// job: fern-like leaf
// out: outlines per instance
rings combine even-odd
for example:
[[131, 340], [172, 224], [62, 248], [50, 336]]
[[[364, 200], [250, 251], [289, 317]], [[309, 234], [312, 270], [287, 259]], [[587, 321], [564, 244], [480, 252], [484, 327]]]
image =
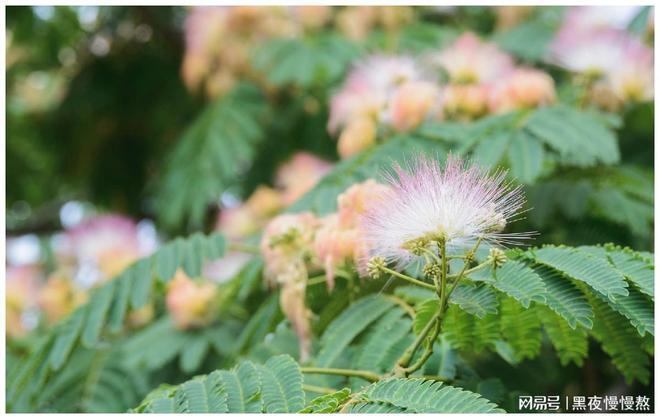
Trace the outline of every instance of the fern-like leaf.
[[414, 379], [388, 379], [377, 382], [366, 388], [361, 396], [361, 400], [370, 403], [385, 403], [399, 408], [408, 413], [491, 413], [504, 412], [494, 404], [475, 393], [429, 380]]
[[373, 295], [363, 298], [352, 305], [333, 321], [328, 327], [321, 338], [321, 350], [316, 359], [317, 366], [332, 366], [346, 346], [352, 342], [354, 338], [396, 303], [380, 295]]
[[299, 368], [295, 361], [289, 355], [280, 355], [270, 359], [265, 365], [259, 368], [262, 387], [262, 395], [265, 413], [294, 413], [303, 408], [305, 397], [302, 386], [303, 378]]
[[535, 271], [520, 261], [510, 260], [498, 269], [494, 270], [493, 274], [495, 279], [493, 286], [517, 300], [523, 307], [528, 308], [532, 301], [536, 301], [542, 303], [546, 303], [546, 288], [544, 283]]
[[533, 252], [535, 260], [540, 263], [560, 271], [567, 276], [586, 283], [594, 289], [610, 299], [614, 301], [618, 296], [628, 296], [628, 286], [622, 274], [616, 270], [605, 260], [595, 257], [588, 253], [577, 249], [560, 246], [546, 246]]

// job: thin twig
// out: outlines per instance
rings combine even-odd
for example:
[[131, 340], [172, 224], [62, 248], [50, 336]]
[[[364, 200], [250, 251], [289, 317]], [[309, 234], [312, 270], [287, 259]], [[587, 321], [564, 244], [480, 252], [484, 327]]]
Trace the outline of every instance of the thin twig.
[[309, 374], [316, 374], [337, 375], [351, 377], [355, 377], [362, 378], [368, 381], [373, 382], [378, 381], [381, 377], [374, 373], [367, 371], [362, 370], [342, 369], [334, 368], [312, 367], [301, 367], [301, 372]]
[[416, 279], [404, 274], [402, 274], [386, 267], [380, 269], [384, 272], [414, 284], [428, 289], [435, 290], [435, 287], [432, 285]]
[[331, 394], [337, 392], [338, 390], [332, 388], [312, 385], [303, 383], [303, 390], [320, 394]]

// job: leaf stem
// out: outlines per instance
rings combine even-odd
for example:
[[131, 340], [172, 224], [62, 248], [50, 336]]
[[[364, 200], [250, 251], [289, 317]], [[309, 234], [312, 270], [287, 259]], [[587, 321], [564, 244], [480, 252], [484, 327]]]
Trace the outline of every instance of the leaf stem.
[[381, 270], [384, 272], [414, 284], [428, 289], [435, 290], [436, 288], [432, 285], [416, 279], [404, 274], [402, 274], [391, 269], [386, 267], [382, 267]]
[[316, 374], [337, 375], [351, 377], [355, 377], [362, 378], [368, 381], [373, 382], [378, 381], [381, 377], [374, 373], [367, 371], [363, 370], [341, 369], [335, 368], [313, 367], [301, 367], [301, 372], [309, 374]]
[[303, 390], [320, 394], [331, 394], [337, 392], [338, 390], [332, 388], [319, 386], [308, 384], [303, 383]]

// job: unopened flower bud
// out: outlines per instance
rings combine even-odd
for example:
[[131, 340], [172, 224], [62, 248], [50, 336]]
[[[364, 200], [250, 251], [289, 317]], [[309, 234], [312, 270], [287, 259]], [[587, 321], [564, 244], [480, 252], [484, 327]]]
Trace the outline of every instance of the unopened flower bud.
[[424, 274], [426, 278], [431, 279], [440, 277], [441, 273], [441, 267], [436, 263], [431, 263], [426, 265], [425, 265], [423, 269], [423, 274]]
[[385, 260], [381, 257], [372, 257], [367, 264], [367, 271], [369, 276], [373, 279], [379, 278], [385, 266]]
[[502, 266], [507, 261], [507, 257], [505, 253], [501, 249], [497, 248], [491, 248], [489, 252], [489, 254], [488, 258], [493, 264], [496, 268], [498, 268]]

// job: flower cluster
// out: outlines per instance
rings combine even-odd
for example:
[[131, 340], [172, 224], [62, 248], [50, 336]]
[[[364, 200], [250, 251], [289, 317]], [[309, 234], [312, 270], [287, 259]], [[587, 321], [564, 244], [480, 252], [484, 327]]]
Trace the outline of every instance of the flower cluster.
[[305, 291], [310, 272], [324, 269], [328, 288], [331, 292], [334, 286], [334, 277], [337, 269], [358, 263], [366, 253], [359, 222], [368, 205], [378, 201], [388, 188], [369, 179], [368, 181], [354, 185], [338, 197], [338, 212], [319, 219], [311, 213], [289, 214], [280, 215], [272, 220], [265, 229], [261, 242], [261, 250], [265, 263], [265, 276], [271, 285], [281, 285], [280, 304], [283, 311], [291, 323], [299, 339], [301, 358], [304, 359], [309, 354], [310, 336], [310, 313], [305, 304]]
[[419, 125], [424, 119], [433, 117], [438, 113], [440, 101], [439, 89], [433, 78], [412, 57], [398, 56], [374, 55], [357, 64], [348, 76], [341, 89], [331, 98], [328, 130], [334, 134], [341, 130], [341, 134], [338, 141], [338, 152], [343, 157], [347, 157], [373, 145], [377, 135], [376, 128], [380, 124], [398, 131], [406, 131]]
[[[157, 238], [140, 225], [125, 217], [113, 214], [106, 214], [89, 218], [52, 237], [51, 244], [54, 257], [55, 269], [46, 276], [43, 262], [40, 256], [26, 264], [8, 261], [7, 301], [8, 305], [8, 333], [12, 336], [18, 336], [38, 323], [40, 314], [46, 323], [51, 324], [62, 319], [87, 300], [88, 291], [120, 273], [135, 260], [149, 255], [157, 247]], [[10, 239], [10, 247], [20, 246], [19, 239]]]
[[557, 33], [550, 47], [548, 60], [579, 75], [582, 82], [588, 89], [588, 97], [595, 103], [606, 108], [614, 109], [627, 102], [653, 99], [653, 51], [639, 38], [624, 29], [637, 11], [635, 7], [585, 7], [569, 8], [562, 26]]
[[[512, 57], [498, 48], [495, 44], [482, 41], [472, 33], [465, 33], [445, 49], [427, 54], [419, 60], [409, 56], [389, 56], [377, 55], [366, 58], [355, 66], [340, 89], [331, 99], [328, 129], [331, 134], [338, 134], [338, 151], [341, 157], [347, 157], [372, 146], [379, 136], [379, 128], [399, 132], [411, 131], [426, 120], [433, 119], [469, 120], [491, 113], [501, 113], [519, 109], [528, 109], [553, 103], [556, 98], [554, 81], [549, 75], [538, 69], [516, 66]], [[441, 84], [439, 80], [442, 73], [446, 74], [447, 84]]]
[[259, 186], [243, 204], [234, 207], [224, 208], [220, 213], [215, 228], [231, 238], [236, 239], [244, 238], [255, 233], [267, 223], [270, 219], [284, 208], [290, 205], [315, 186], [318, 181], [333, 168], [332, 164], [313, 155], [305, 152], [299, 152], [294, 155], [277, 170], [275, 184], [275, 188], [263, 185]]
[[209, 281], [194, 281], [190, 278], [182, 271], [178, 270], [168, 286], [166, 298], [166, 305], [175, 326], [182, 330], [201, 327], [209, 324], [213, 320], [217, 309], [217, 305], [213, 303], [217, 295], [217, 288], [215, 284]]
[[363, 40], [375, 29], [381, 27], [389, 31], [396, 30], [411, 20], [413, 13], [410, 7], [345, 7], [335, 12], [334, 8], [329, 6], [299, 6], [277, 7], [241, 6], [192, 7], [185, 21], [185, 52], [182, 69], [183, 79], [190, 90], [196, 91], [203, 87], [208, 95], [213, 97], [226, 93], [239, 79], [247, 77], [266, 84], [263, 75], [254, 73], [250, 67], [250, 50], [269, 39], [279, 37], [300, 37], [306, 33], [318, 31], [329, 25], [333, 25], [348, 38], [355, 40]]
[[427, 59], [436, 67], [447, 73], [448, 83], [444, 88], [443, 111], [445, 118], [462, 120], [475, 118], [490, 113], [508, 112], [514, 109], [529, 108], [550, 104], [555, 100], [554, 82], [550, 76], [540, 70], [529, 68], [517, 68], [512, 57], [498, 48], [494, 43], [480, 40], [475, 34], [468, 32], [458, 38], [454, 43], [438, 53], [430, 53]]

